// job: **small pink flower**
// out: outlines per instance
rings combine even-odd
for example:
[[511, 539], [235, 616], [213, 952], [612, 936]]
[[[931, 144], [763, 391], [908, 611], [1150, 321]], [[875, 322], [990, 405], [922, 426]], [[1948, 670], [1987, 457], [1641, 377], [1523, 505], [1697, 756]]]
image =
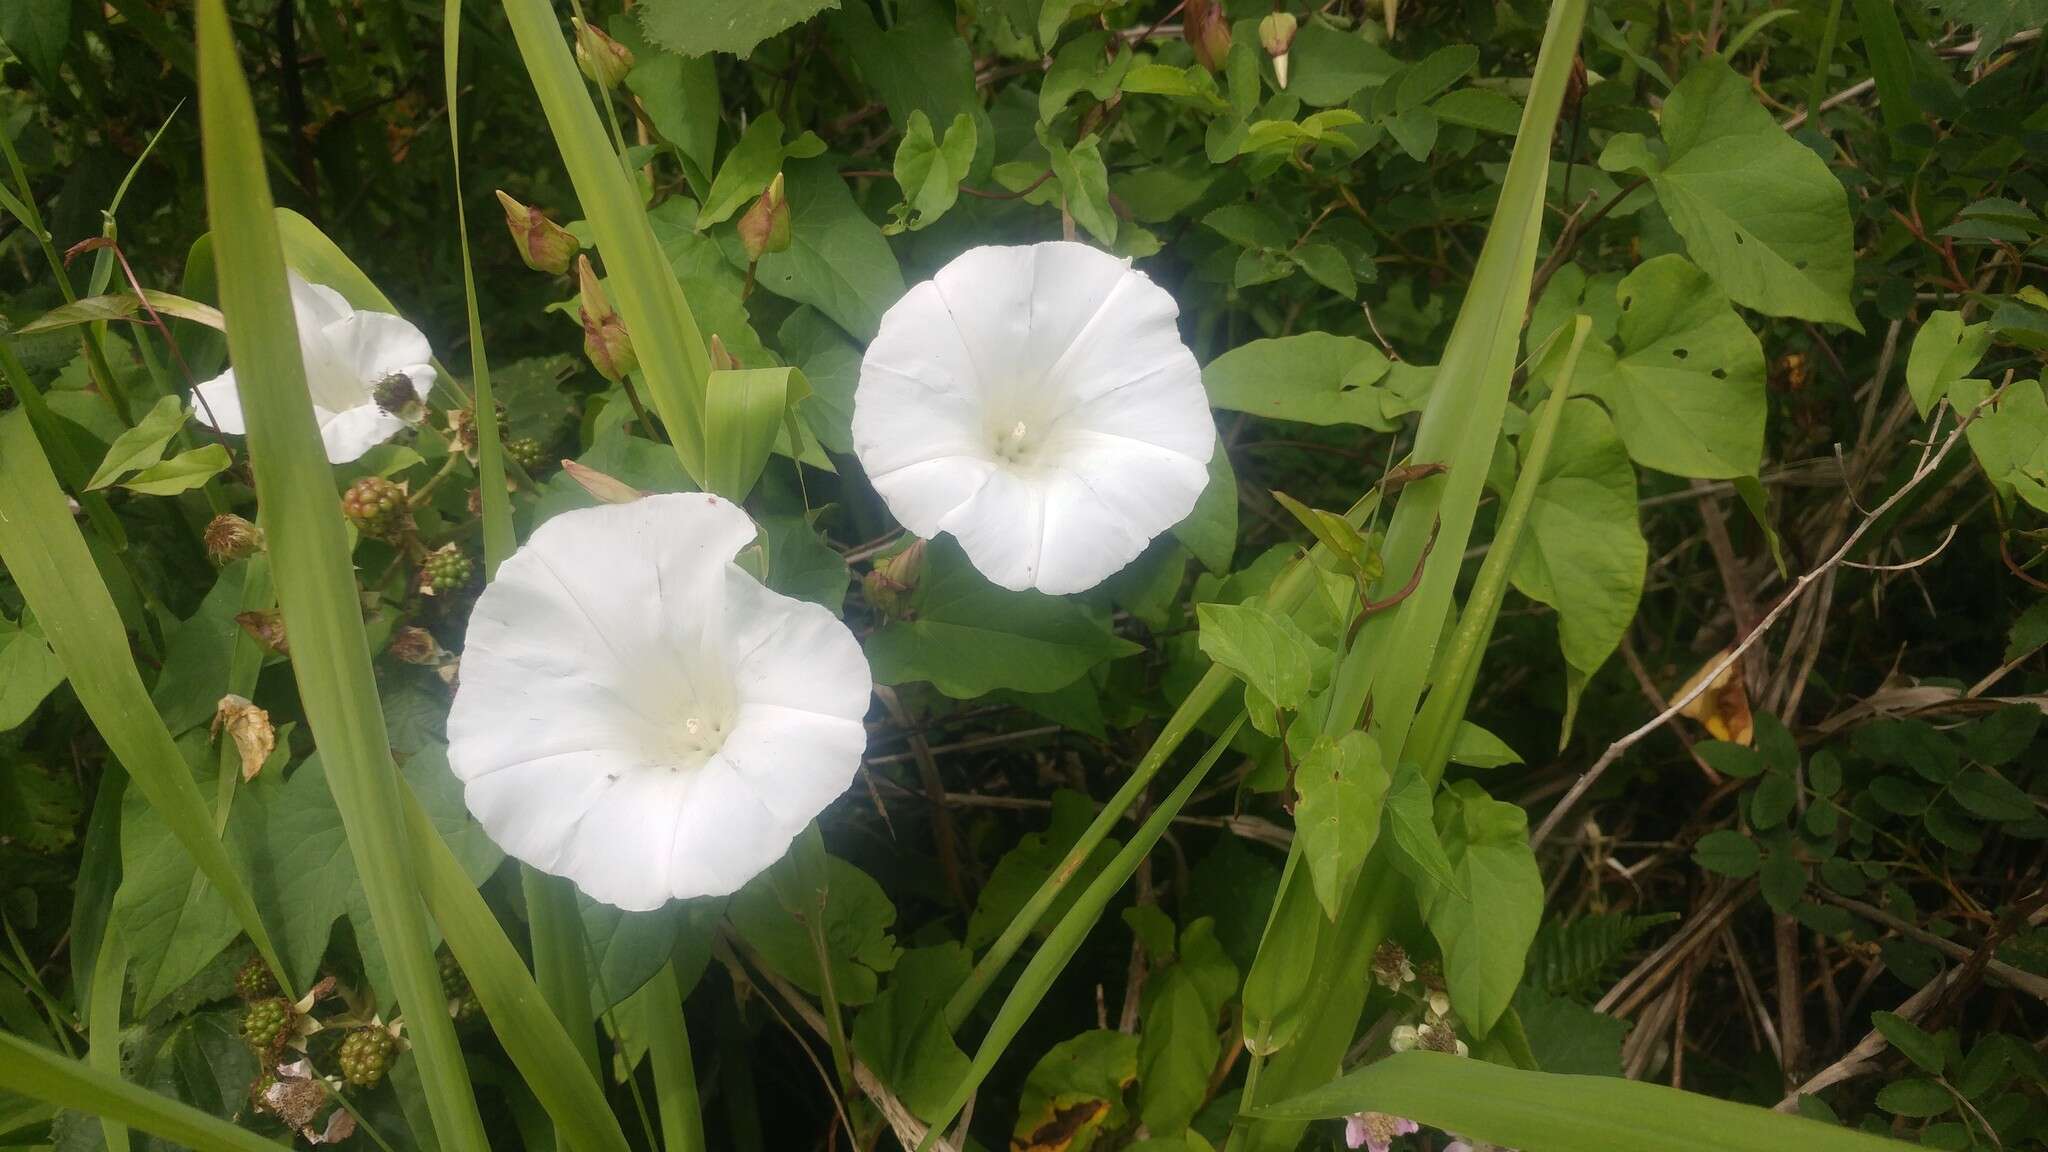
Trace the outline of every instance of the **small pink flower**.
[[1349, 1149], [1365, 1148], [1372, 1152], [1389, 1152], [1391, 1140], [1395, 1137], [1419, 1132], [1419, 1126], [1415, 1121], [1383, 1113], [1366, 1111], [1352, 1114], [1346, 1118], [1345, 1141]]

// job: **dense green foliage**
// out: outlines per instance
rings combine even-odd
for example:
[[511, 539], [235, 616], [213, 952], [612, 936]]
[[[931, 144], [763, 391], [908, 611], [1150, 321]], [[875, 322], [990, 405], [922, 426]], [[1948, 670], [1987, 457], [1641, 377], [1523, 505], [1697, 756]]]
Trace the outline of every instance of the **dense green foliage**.
[[[379, 1148], [913, 1148], [1096, 1152], [1342, 1147], [1346, 1113], [1385, 1110], [1436, 1125], [1394, 1146], [1440, 1149], [1453, 1135], [1531, 1149], [1876, 1147], [1864, 1132], [1945, 1148], [2048, 1146], [2048, 291], [2048, 6], [2037, 0], [1337, 0], [646, 0], [582, 3], [0, 1], [0, 1032], [0, 1148], [169, 1146], [238, 1147], [222, 1128]], [[445, 726], [471, 608], [512, 547], [556, 514], [649, 493], [704, 490], [741, 502], [761, 530], [741, 565], [852, 627], [877, 684], [861, 778], [738, 894], [622, 913], [506, 856], [466, 809]], [[996, 587], [951, 537], [902, 532], [855, 457], [852, 413], [864, 350], [897, 300], [969, 247], [1067, 238], [1128, 258], [1175, 297], [1221, 439], [1195, 510], [1109, 580], [1069, 597]], [[347, 463], [325, 463], [291, 343], [284, 268], [426, 333], [442, 379], [406, 430]], [[227, 367], [232, 344], [250, 435], [221, 435], [191, 389]]]

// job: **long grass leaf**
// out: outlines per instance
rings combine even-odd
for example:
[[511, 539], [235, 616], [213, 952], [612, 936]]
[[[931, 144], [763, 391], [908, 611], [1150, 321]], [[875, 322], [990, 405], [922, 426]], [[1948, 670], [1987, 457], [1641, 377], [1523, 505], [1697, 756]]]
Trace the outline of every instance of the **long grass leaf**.
[[279, 1145], [183, 1103], [161, 1096], [77, 1061], [71, 1060], [0, 1030], [0, 1089], [58, 1106], [113, 1119], [199, 1152], [278, 1152]]
[[704, 1152], [705, 1146], [700, 1099], [697, 1092], [690, 1040], [685, 1023], [680, 978], [672, 960], [650, 982], [645, 998], [651, 1065], [664, 1152]]
[[255, 115], [222, 0], [201, 0], [197, 13], [203, 159], [219, 287], [232, 363], [239, 379], [258, 496], [302, 703], [323, 760], [394, 988], [404, 1014], [437, 1135], [446, 1149], [486, 1149], [487, 1141], [445, 1001], [407, 848], [396, 773], [380, 708], [343, 523], [306, 383]]
[[[109, 918], [96, 959], [88, 1017], [88, 1065], [102, 1074], [118, 1079], [121, 1069], [121, 1009], [129, 957], [126, 941], [119, 933], [116, 922]], [[102, 1115], [102, 1129], [108, 1152], [130, 1152], [128, 1127], [115, 1117]]]
[[426, 901], [505, 1051], [569, 1145], [584, 1152], [628, 1152], [628, 1143], [596, 1079], [545, 1002], [538, 987], [494, 915], [407, 786], [401, 781], [408, 844]]
[[1255, 1110], [1255, 1115], [1296, 1120], [1331, 1118], [1369, 1109], [1398, 1115], [1478, 1141], [1528, 1152], [1819, 1152], [1890, 1152], [1912, 1146], [1867, 1133], [1658, 1085], [1605, 1076], [1544, 1074], [1436, 1052], [1412, 1051], [1383, 1059], [1306, 1094]]
[[239, 922], [282, 983], [284, 971], [248, 890], [217, 838], [210, 813], [185, 761], [150, 700], [130, 651], [121, 620], [23, 409], [0, 416], [0, 559], [34, 612], [73, 689], [103, 739], [206, 878], [221, 892]]
[[636, 186], [610, 145], [604, 128], [591, 104], [560, 24], [548, 0], [503, 0], [503, 6], [555, 141], [604, 260], [608, 286], [630, 334], [647, 393], [666, 428], [684, 469], [700, 486], [706, 482], [704, 420], [706, 382], [710, 371], [709, 357], [684, 294], [655, 237]]

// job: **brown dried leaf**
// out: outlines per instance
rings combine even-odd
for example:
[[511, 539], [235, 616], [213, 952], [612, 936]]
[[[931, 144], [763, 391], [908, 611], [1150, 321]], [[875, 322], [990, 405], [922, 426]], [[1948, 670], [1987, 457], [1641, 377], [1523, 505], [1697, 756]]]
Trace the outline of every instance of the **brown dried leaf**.
[[249, 699], [229, 693], [220, 699], [212, 725], [212, 735], [216, 740], [224, 729], [233, 741], [240, 756], [244, 782], [254, 779], [275, 749], [276, 741], [275, 732], [266, 710], [256, 706]]
[[[1740, 660], [1733, 660], [1713, 681], [1706, 690], [1681, 709], [1680, 714], [1699, 722], [1713, 738], [1749, 746], [1753, 744], [1754, 727]], [[1685, 696], [1718, 664], [1728, 659], [1732, 649], [1725, 649], [1704, 663], [1678, 690], [1677, 697]]]

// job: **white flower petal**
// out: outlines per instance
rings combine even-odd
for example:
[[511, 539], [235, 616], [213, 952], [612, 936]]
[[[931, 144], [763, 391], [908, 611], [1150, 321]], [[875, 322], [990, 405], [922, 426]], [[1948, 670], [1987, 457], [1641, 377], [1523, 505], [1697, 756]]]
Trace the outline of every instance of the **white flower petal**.
[[354, 309], [339, 292], [328, 286], [307, 281], [297, 271], [287, 269], [287, 278], [296, 316], [303, 332], [317, 331], [353, 313]]
[[[401, 317], [385, 313], [357, 312], [325, 327], [322, 334], [339, 360], [348, 368], [350, 379], [365, 382], [372, 390], [383, 378], [396, 373], [411, 374], [424, 368], [427, 385], [431, 386], [434, 374], [428, 363], [432, 358], [431, 348], [423, 333]], [[415, 383], [423, 400], [427, 391]]]
[[404, 420], [371, 404], [363, 404], [337, 412], [324, 409], [316, 405], [315, 412], [327, 458], [330, 463], [346, 463], [359, 459], [371, 449], [389, 439], [406, 427]]
[[1196, 361], [1180, 339], [1172, 297], [1123, 261], [1079, 243], [1050, 243], [1026, 247], [982, 247], [963, 254], [891, 308], [864, 359], [853, 419], [854, 448], [873, 485], [902, 525], [921, 536], [950, 531], [982, 574], [1003, 587], [1065, 593], [1088, 589], [1135, 558], [1149, 541], [1188, 515], [1205, 484], [1216, 437]]
[[227, 434], [240, 435], [245, 433], [245, 422], [233, 369], [229, 369], [213, 379], [195, 386], [193, 402], [194, 417], [203, 425]]
[[568, 877], [594, 899], [640, 911], [670, 899], [731, 892], [782, 855], [794, 835], [851, 782], [866, 741], [862, 722], [872, 685], [858, 642], [829, 611], [773, 593], [731, 562], [756, 533], [747, 514], [717, 496], [658, 496], [557, 515], [502, 565], [471, 616], [457, 698], [449, 718], [450, 762], [473, 813], [505, 851], [541, 870]]

